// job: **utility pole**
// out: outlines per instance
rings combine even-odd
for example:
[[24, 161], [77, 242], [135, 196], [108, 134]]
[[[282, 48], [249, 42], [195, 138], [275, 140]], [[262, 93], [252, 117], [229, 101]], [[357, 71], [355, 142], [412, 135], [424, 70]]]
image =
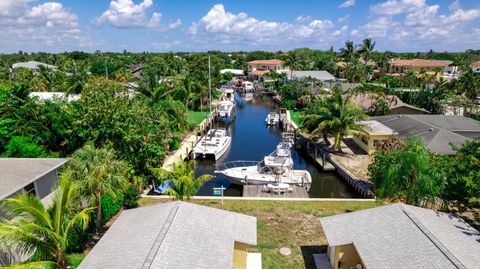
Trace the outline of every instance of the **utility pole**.
[[[212, 103], [211, 86], [211, 64], [210, 53], [208, 56], [208, 81], [209, 99], [209, 117], [213, 116], [212, 115], [212, 110], [211, 112], [212, 107]], [[212, 127], [212, 119], [210, 119], [210, 130]]]

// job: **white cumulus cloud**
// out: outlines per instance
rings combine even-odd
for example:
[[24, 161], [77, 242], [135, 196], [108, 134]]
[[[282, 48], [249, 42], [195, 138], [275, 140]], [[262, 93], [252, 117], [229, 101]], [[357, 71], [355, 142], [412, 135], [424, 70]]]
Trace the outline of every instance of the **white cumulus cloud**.
[[328, 37], [328, 32], [334, 25], [332, 21], [327, 19], [323, 20], [313, 18], [309, 16], [299, 16], [294, 22], [282, 22], [262, 20], [250, 16], [246, 13], [242, 12], [236, 14], [226, 11], [223, 4], [216, 4], [211, 8], [207, 14], [198, 21], [193, 23], [189, 29], [189, 33], [193, 35], [201, 35], [215, 39], [225, 44], [240, 43], [248, 43], [255, 42], [255, 44], [262, 44], [272, 42], [288, 41], [299, 42], [310, 40], [321, 41]]
[[356, 1], [354, 0], [348, 0], [344, 2], [338, 7], [342, 8], [346, 8], [349, 7], [354, 6]]
[[75, 48], [76, 49], [87, 46], [91, 44], [91, 40], [81, 32], [77, 16], [73, 13], [61, 3], [57, 2], [47, 2], [34, 6], [30, 6], [35, 1], [25, 0], [0, 0], [0, 27], [3, 29], [0, 32], [0, 48], [8, 48], [12, 51], [17, 50], [47, 50]]
[[112, 0], [110, 3], [109, 8], [99, 17], [95, 19], [96, 23], [100, 25], [108, 24], [116, 28], [146, 28], [169, 29], [175, 28], [181, 25], [181, 22], [178, 18], [176, 22], [171, 23], [165, 27], [160, 24], [162, 15], [158, 12], [154, 12], [150, 15], [149, 11], [153, 5], [153, 0], [144, 0], [137, 4], [132, 0]]

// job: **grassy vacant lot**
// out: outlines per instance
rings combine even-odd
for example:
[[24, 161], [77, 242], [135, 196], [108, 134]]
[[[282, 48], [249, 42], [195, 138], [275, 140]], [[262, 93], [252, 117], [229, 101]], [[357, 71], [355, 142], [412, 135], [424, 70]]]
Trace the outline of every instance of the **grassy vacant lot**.
[[[382, 202], [322, 202], [314, 201], [310, 202], [296, 201], [261, 201], [239, 200], [226, 200], [223, 206], [216, 200], [191, 200], [191, 202], [207, 206], [219, 208], [249, 215], [257, 217], [257, 247], [251, 250], [261, 252], [262, 256], [263, 268], [269, 269], [294, 268], [315, 268], [311, 254], [326, 251], [326, 239], [318, 219], [322, 217], [369, 208], [382, 205]], [[143, 206], [164, 202], [168, 200], [143, 198], [139, 203]], [[292, 255], [288, 256], [282, 256], [278, 250], [283, 247], [289, 247], [292, 251]]]
[[302, 124], [300, 118], [299, 118], [301, 114], [301, 112], [299, 111], [290, 110], [291, 121], [292, 120], [300, 129], [302, 126]]
[[209, 112], [191, 111], [187, 111], [187, 117], [188, 121], [194, 124], [197, 126], [203, 121], [208, 113]]

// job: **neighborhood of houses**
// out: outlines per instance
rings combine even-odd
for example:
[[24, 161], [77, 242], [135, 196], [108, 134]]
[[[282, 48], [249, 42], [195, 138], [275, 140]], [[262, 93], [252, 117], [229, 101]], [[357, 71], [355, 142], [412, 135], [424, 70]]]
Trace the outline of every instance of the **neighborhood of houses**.
[[[78, 267], [82, 269], [99, 268], [220, 268], [255, 269], [262, 268], [262, 253], [249, 250], [257, 245], [257, 228], [259, 224], [256, 217], [189, 203], [176, 201], [123, 211]], [[460, 218], [454, 215], [403, 204], [391, 204], [384, 206], [321, 218], [317, 221], [322, 225], [328, 244], [326, 253], [313, 254], [317, 268], [480, 268], [480, 233]], [[462, 115], [434, 115], [426, 110], [406, 103], [395, 96], [385, 96], [391, 115], [375, 116], [360, 122], [364, 129], [351, 137], [352, 141], [368, 155], [372, 153], [381, 142], [395, 138], [403, 140], [411, 136], [419, 137], [427, 148], [439, 154], [453, 155], [452, 145], [459, 147], [466, 141], [480, 136], [480, 122]], [[18, 195], [22, 190], [37, 196], [48, 206], [55, 185], [58, 179], [58, 172], [69, 160], [60, 158], [0, 158], [0, 200]], [[333, 75], [326, 71], [290, 70], [282, 60], [269, 59], [249, 61], [247, 70], [235, 69], [222, 69], [220, 73], [231, 73], [236, 81], [252, 83], [255, 87], [269, 80], [269, 72], [285, 73], [285, 80], [311, 78], [322, 82], [322, 89], [328, 92], [335, 86], [353, 88], [359, 85], [345, 82], [345, 62], [337, 62], [337, 72]], [[392, 59], [385, 68], [379, 68], [372, 60], [367, 63], [373, 67], [374, 75], [387, 74], [393, 76], [400, 76], [410, 71], [431, 73], [446, 80], [459, 79], [462, 71], [450, 61], [415, 59], [410, 60]], [[71, 102], [80, 99], [80, 95], [57, 92], [32, 92], [29, 96], [40, 101], [63, 99]], [[352, 96], [352, 101], [366, 112], [376, 100], [372, 93], [360, 93]], [[32, 61], [13, 64], [11, 68], [13, 74], [17, 68], [26, 68], [38, 73], [41, 65], [50, 70], [57, 70], [57, 66]], [[480, 60], [469, 65], [474, 72], [480, 73]], [[142, 65], [135, 65], [131, 67], [133, 76], [141, 73]]]

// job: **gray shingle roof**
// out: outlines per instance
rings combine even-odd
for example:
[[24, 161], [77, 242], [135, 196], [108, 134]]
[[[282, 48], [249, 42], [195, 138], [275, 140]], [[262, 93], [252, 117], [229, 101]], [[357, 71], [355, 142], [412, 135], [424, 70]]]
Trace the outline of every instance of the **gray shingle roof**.
[[234, 241], [256, 246], [256, 218], [245, 215], [184, 202], [171, 202], [162, 204], [124, 211], [80, 265], [79, 269], [96, 268], [167, 268], [175, 269], [180, 268], [219, 269], [232, 268]]
[[68, 159], [58, 158], [0, 158], [0, 200], [1, 200], [15, 193], [36, 180], [41, 177], [65, 164]]
[[435, 115], [395, 115], [371, 117], [372, 120], [375, 120], [387, 126], [396, 132], [396, 136], [402, 140], [409, 136], [416, 136], [421, 138], [425, 146], [438, 153], [447, 154], [455, 154], [450, 145], [451, 143], [459, 148], [464, 142], [470, 138], [480, 136], [480, 123], [470, 118], [459, 116]]
[[452, 215], [412, 206], [400, 204], [394, 204], [320, 219], [330, 246], [335, 246], [353, 243], [366, 268], [480, 268], [480, 233], [459, 218]]
[[13, 69], [20, 68], [34, 69], [38, 69], [40, 65], [44, 66], [45, 68], [53, 70], [58, 68], [56, 67], [58, 66], [50, 65], [45, 63], [34, 61], [27, 61], [29, 62], [24, 62], [14, 63], [12, 66]]
[[337, 79], [327, 71], [293, 71], [293, 74], [289, 71], [285, 71], [291, 80], [291, 75], [295, 78], [307, 78], [309, 77], [317, 79], [321, 81], [334, 81]]

